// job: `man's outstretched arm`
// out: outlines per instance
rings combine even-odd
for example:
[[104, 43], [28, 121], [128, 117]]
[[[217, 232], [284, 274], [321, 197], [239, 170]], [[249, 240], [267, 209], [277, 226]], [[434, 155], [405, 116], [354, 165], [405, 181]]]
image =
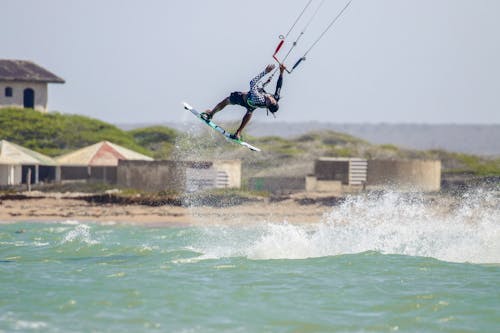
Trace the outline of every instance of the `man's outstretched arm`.
[[269, 64], [265, 69], [265, 70], [260, 73], [250, 81], [250, 89], [252, 89], [259, 81], [263, 77], [267, 74], [271, 72], [275, 67], [275, 65], [273, 64]]
[[283, 73], [285, 69], [285, 66], [281, 64], [280, 67], [280, 73], [279, 77], [277, 81], [276, 88], [274, 95], [274, 97], [278, 102], [280, 98], [280, 94], [283, 81]]

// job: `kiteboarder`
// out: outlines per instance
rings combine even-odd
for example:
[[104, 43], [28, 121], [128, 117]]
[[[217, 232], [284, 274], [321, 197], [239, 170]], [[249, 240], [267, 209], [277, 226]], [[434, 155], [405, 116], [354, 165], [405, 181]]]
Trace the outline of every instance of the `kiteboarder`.
[[275, 64], [270, 64], [260, 73], [250, 81], [250, 90], [247, 92], [233, 92], [227, 97], [216, 105], [212, 110], [207, 110], [200, 115], [206, 122], [210, 121], [215, 114], [223, 109], [228, 105], [239, 105], [243, 107], [247, 110], [238, 129], [231, 136], [232, 139], [239, 140], [241, 139], [241, 133], [250, 120], [252, 116], [253, 111], [258, 108], [265, 108], [273, 114], [278, 111], [279, 107], [278, 103], [283, 80], [283, 73], [286, 68], [281, 64], [279, 69], [280, 73], [276, 86], [275, 94], [270, 94], [265, 91], [263, 87], [258, 87], [258, 82], [275, 68]]

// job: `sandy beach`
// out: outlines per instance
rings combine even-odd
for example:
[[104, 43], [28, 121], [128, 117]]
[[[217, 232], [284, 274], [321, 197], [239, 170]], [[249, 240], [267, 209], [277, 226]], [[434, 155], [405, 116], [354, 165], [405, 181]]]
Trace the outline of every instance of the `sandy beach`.
[[33, 193], [22, 199], [0, 199], [0, 223], [11, 223], [21, 221], [62, 221], [71, 220], [101, 222], [105, 223], [110, 222], [144, 225], [159, 225], [164, 226], [218, 224], [243, 224], [259, 222], [290, 223], [312, 223], [321, 221], [322, 215], [332, 209], [320, 203], [304, 203], [300, 198], [291, 198], [277, 202], [271, 202], [264, 200], [225, 207], [194, 206], [190, 207], [167, 205], [153, 207], [144, 205], [130, 204], [98, 204], [75, 198], [77, 194], [41, 194]]

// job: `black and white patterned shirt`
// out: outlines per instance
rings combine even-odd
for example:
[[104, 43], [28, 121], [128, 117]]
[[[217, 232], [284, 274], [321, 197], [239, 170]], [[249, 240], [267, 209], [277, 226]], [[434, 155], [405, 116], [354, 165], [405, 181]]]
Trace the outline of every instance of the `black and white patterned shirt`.
[[258, 87], [258, 82], [267, 74], [266, 71], [263, 71], [260, 73], [250, 81], [250, 89], [248, 93], [247, 99], [247, 103], [252, 107], [257, 108], [262, 107], [266, 108], [266, 102], [265, 98], [267, 94], [265, 92], [262, 88]]

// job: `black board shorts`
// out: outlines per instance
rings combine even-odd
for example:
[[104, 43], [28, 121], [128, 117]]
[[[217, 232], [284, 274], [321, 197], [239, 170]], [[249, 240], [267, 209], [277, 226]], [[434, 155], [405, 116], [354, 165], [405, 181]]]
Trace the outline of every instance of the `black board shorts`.
[[239, 105], [244, 107], [250, 112], [254, 111], [256, 109], [254, 108], [249, 106], [245, 101], [243, 97], [245, 95], [241, 92], [232, 92], [229, 97], [229, 100], [231, 104]]

